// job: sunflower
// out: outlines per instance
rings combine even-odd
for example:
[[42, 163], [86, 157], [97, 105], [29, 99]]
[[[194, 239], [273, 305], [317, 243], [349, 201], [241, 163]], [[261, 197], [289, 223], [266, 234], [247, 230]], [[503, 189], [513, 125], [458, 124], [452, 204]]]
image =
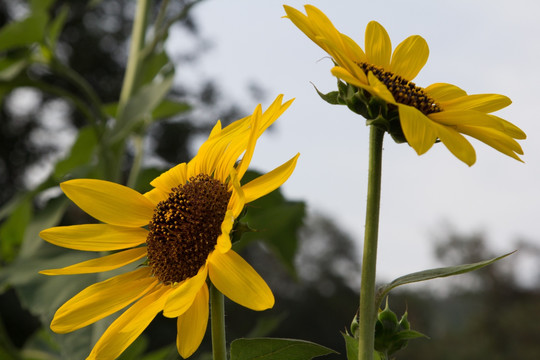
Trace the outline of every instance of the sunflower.
[[523, 154], [522, 148], [514, 139], [525, 139], [526, 135], [521, 129], [507, 121], [490, 113], [510, 105], [511, 101], [508, 97], [497, 94], [482, 94], [468, 95], [465, 91], [454, 85], [443, 83], [437, 83], [425, 88], [420, 87], [411, 82], [420, 71], [427, 61], [429, 53], [427, 42], [418, 35], [408, 37], [392, 51], [391, 41], [386, 31], [379, 23], [372, 21], [367, 25], [365, 36], [365, 51], [348, 36], [339, 32], [325, 14], [314, 6], [305, 5], [306, 15], [295, 9], [285, 5], [286, 16], [306, 35], [330, 55], [336, 65], [331, 71], [334, 76], [357, 88], [365, 91], [371, 96], [382, 100], [397, 112], [401, 132], [411, 147], [420, 155], [428, 151], [436, 141], [440, 141], [458, 158], [470, 166], [476, 162], [475, 150], [463, 134], [476, 138], [497, 150], [517, 160], [522, 161], [517, 154]]
[[67, 248], [88, 251], [121, 251], [63, 268], [40, 271], [47, 275], [94, 273], [116, 269], [128, 264], [136, 263], [136, 269], [89, 286], [62, 305], [57, 311], [51, 323], [51, 329], [58, 333], [67, 333], [89, 325], [132, 304], [129, 308], [110, 325], [95, 345], [88, 359], [113, 359], [120, 355], [142, 332], [159, 312], [163, 311], [164, 316], [177, 319], [177, 349], [182, 358], [189, 357], [199, 346], [207, 328], [209, 304], [208, 278], [215, 287], [230, 299], [241, 305], [254, 310], [266, 310], [274, 305], [273, 294], [265, 282], [247, 262], [231, 248], [230, 234], [235, 222], [246, 204], [267, 194], [282, 185], [293, 172], [299, 153], [282, 165], [242, 186], [240, 182], [252, 158], [257, 139], [289, 106], [292, 100], [283, 103], [281, 94], [264, 113], [258, 105], [252, 115], [236, 121], [222, 129], [219, 120], [192, 161], [177, 165], [150, 182], [154, 189], [144, 194], [119, 184], [95, 179], [81, 179], [66, 181], [60, 185], [65, 194], [84, 211], [104, 223], [54, 227], [41, 232], [41, 237], [50, 243]]

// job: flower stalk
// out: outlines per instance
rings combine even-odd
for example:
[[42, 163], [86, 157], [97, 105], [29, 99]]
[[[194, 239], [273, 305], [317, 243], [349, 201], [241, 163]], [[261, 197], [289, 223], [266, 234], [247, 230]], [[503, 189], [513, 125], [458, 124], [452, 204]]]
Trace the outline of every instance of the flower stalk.
[[370, 128], [370, 138], [367, 200], [365, 230], [362, 265], [360, 297], [359, 320], [359, 345], [358, 360], [373, 360], [374, 346], [375, 324], [377, 312], [377, 306], [375, 302], [375, 290], [378, 232], [380, 203], [382, 159], [382, 150], [384, 131], [373, 125]]
[[224, 296], [213, 284], [210, 286], [211, 328], [213, 360], [227, 360], [225, 324], [224, 303]]

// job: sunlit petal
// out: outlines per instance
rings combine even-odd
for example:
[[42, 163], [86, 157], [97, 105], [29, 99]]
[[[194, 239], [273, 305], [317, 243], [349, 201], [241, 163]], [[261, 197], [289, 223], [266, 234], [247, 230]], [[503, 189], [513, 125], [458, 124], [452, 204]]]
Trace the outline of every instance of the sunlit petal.
[[207, 266], [205, 264], [195, 276], [186, 280], [174, 287], [165, 304], [163, 312], [163, 315], [167, 317], [176, 317], [184, 313], [192, 304], [201, 287], [204, 286], [208, 272]]
[[262, 109], [260, 105], [258, 105], [252, 115], [252, 120], [251, 129], [247, 143], [245, 152], [236, 170], [239, 181], [243, 176], [247, 170], [252, 158], [254, 152], [257, 139], [259, 135], [258, 129], [260, 125], [262, 114]]
[[187, 163], [182, 163], [173, 167], [156, 178], [150, 182], [151, 185], [162, 190], [163, 191], [168, 193], [172, 189], [184, 184], [187, 180]]
[[474, 95], [470, 95], [464, 96], [440, 103], [441, 107], [446, 110], [473, 110], [486, 113], [490, 113], [501, 109], [510, 105], [511, 101], [509, 98], [503, 95], [495, 94], [476, 94]]
[[129, 264], [146, 256], [146, 247], [141, 247], [122, 251], [117, 253], [86, 261], [66, 267], [58, 269], [41, 270], [40, 274], [51, 275], [80, 274], [102, 272], [112, 270]]
[[47, 229], [40, 232], [40, 237], [52, 244], [63, 247], [77, 250], [94, 251], [109, 251], [130, 248], [141, 244], [145, 242], [149, 233], [145, 228], [129, 227], [124, 227], [105, 224], [86, 224], [82, 225], [60, 226]]
[[198, 348], [201, 343], [207, 328], [209, 313], [209, 294], [207, 285], [203, 284], [192, 305], [185, 313], [178, 317], [177, 324], [177, 338], [176, 343], [179, 354], [184, 358], [191, 356]]
[[274, 303], [274, 297], [270, 289], [266, 283], [254, 269], [239, 255], [232, 250], [226, 253], [214, 252], [209, 256], [209, 275], [212, 282], [216, 287], [220, 291], [230, 299], [243, 306], [255, 310], [264, 310], [273, 307]]
[[465, 91], [458, 87], [454, 85], [445, 83], [436, 83], [424, 88], [424, 91], [430, 96], [437, 102], [442, 102], [447, 101], [468, 95]]
[[248, 203], [257, 199], [267, 194], [281, 186], [290, 176], [294, 170], [299, 156], [301, 154], [297, 154], [291, 159], [275, 169], [251, 181], [243, 186], [242, 189], [245, 196], [245, 202]]
[[409, 37], [399, 44], [394, 51], [391, 62], [390, 70], [394, 73], [409, 81], [413, 80], [418, 74], [426, 63], [429, 56], [429, 48], [427, 42], [420, 36], [417, 35]]
[[61, 187], [65, 194], [83, 210], [95, 218], [103, 222], [114, 225], [125, 226], [143, 226], [147, 224], [152, 217], [154, 210], [154, 204], [138, 192], [125, 186], [106, 181], [94, 179], [78, 179], [66, 181], [60, 184]]
[[146, 295], [134, 304], [128, 309], [109, 326], [98, 341], [87, 359], [116, 359], [146, 328], [158, 313], [162, 310], [168, 294], [172, 290], [168, 287], [159, 285], [150, 293]]
[[225, 215], [223, 222], [221, 226], [221, 233], [217, 240], [216, 250], [222, 253], [224, 253], [230, 250], [232, 245], [230, 238], [230, 233], [232, 229], [235, 219], [232, 211], [228, 210]]
[[403, 132], [410, 146], [416, 151], [418, 155], [422, 155], [430, 149], [436, 141], [437, 133], [435, 128], [431, 120], [418, 110], [416, 108], [400, 104], [399, 109], [400, 120]]
[[395, 104], [395, 100], [392, 94], [384, 84], [375, 76], [374, 76], [372, 72], [368, 72], [368, 80], [370, 87], [370, 92], [374, 95], [378, 97], [391, 104]]
[[476, 154], [474, 149], [467, 139], [466, 139], [457, 131], [453, 128], [449, 127], [443, 125], [435, 124], [437, 131], [438, 136], [441, 141], [448, 149], [452, 154], [465, 163], [469, 166], [471, 166], [475, 163], [476, 159]]
[[381, 66], [386, 68], [390, 65], [390, 61], [392, 49], [390, 37], [384, 28], [377, 21], [372, 21], [367, 24], [365, 35], [365, 45], [367, 61], [371, 64]]
[[125, 307], [146, 293], [157, 284], [157, 280], [151, 276], [151, 270], [147, 267], [143, 267], [128, 273], [116, 276], [104, 281], [91, 285], [80, 292], [61, 306], [57, 311], [51, 323], [51, 329], [57, 333], [65, 333], [73, 331], [93, 323]]

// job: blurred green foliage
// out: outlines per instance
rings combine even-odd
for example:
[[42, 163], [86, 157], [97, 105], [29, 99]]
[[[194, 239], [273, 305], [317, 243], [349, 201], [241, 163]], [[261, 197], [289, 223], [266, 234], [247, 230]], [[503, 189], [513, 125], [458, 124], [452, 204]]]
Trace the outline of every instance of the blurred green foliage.
[[[126, 183], [137, 157], [135, 140], [144, 140], [145, 160], [133, 185], [139, 191], [148, 191], [149, 181], [173, 164], [189, 160], [192, 154], [190, 143], [199, 134], [205, 134], [219, 117], [225, 124], [246, 114], [246, 106], [222, 101], [226, 97], [214, 80], [202, 78], [197, 84], [172, 81], [177, 66], [164, 49], [170, 26], [182, 27], [193, 40], [203, 42], [188, 10], [196, 1], [156, 1], [149, 10], [157, 30], [144, 49], [139, 75], [135, 80], [132, 94], [123, 105], [119, 102], [127, 58], [126, 51], [132, 23], [134, 2], [126, 0], [36, 0], [25, 2], [8, 0], [0, 2], [0, 359], [83, 359], [111, 318], [69, 334], [56, 335], [47, 328], [56, 309], [67, 299], [88, 285], [103, 279], [101, 274], [49, 277], [37, 274], [40, 269], [60, 267], [100, 255], [63, 249], [44, 243], [37, 234], [44, 228], [93, 221], [61, 195], [57, 184], [67, 179], [81, 177], [105, 178]], [[276, 296], [276, 306], [270, 311], [255, 313], [227, 301], [228, 338], [272, 336], [286, 338], [298, 337], [340, 351], [321, 357], [327, 359], [344, 359], [347, 352], [340, 329], [344, 331], [355, 315], [358, 299], [359, 255], [354, 242], [331, 218], [316, 213], [302, 202], [287, 200], [278, 190], [250, 204], [242, 221], [254, 231], [246, 233], [235, 246], [268, 282]], [[537, 281], [528, 287], [520, 286], [511, 268], [496, 266], [468, 275], [470, 287], [450, 286], [443, 297], [429, 290], [413, 291], [408, 288], [392, 294], [390, 300], [399, 313], [407, 303], [410, 322], [414, 327], [432, 339], [413, 342], [397, 356], [401, 359], [536, 359], [540, 351], [537, 336], [540, 332], [540, 285]], [[175, 347], [176, 321], [158, 316], [143, 335], [128, 348], [120, 359], [178, 359]], [[482, 237], [471, 238], [451, 235], [437, 247], [440, 260], [451, 264], [477, 262], [493, 255]], [[205, 54], [183, 50], [179, 67], [194, 62]], [[194, 357], [200, 360], [209, 359], [210, 344], [207, 337]], [[538, 248], [523, 244], [518, 246], [539, 258]], [[50, 114], [60, 123], [53, 127], [44, 120]], [[54, 104], [62, 104], [65, 111], [54, 111]], [[63, 145], [66, 136], [73, 138], [71, 145]], [[320, 347], [314, 346], [314, 354], [322, 354]], [[249, 172], [245, 180], [257, 173]]]

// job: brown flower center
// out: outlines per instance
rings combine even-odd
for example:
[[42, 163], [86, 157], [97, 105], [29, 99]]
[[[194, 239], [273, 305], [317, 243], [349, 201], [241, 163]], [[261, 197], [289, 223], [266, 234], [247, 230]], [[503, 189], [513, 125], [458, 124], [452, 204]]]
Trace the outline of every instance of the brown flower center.
[[375, 77], [385, 85], [391, 93], [396, 101], [396, 102], [416, 108], [426, 115], [437, 112], [442, 110], [432, 97], [426, 94], [423, 88], [417, 86], [412, 82], [408, 81], [397, 75], [391, 72], [374, 65], [365, 63], [358, 63], [366, 75], [371, 71]]
[[149, 225], [149, 233], [147, 239], [148, 262], [155, 276], [165, 284], [177, 283], [194, 276], [204, 264], [210, 252], [214, 250], [218, 238], [221, 233], [221, 225], [223, 221], [231, 194], [222, 182], [203, 174], [192, 178], [185, 184], [172, 189], [168, 199], [159, 203], [155, 210], [153, 218]]

